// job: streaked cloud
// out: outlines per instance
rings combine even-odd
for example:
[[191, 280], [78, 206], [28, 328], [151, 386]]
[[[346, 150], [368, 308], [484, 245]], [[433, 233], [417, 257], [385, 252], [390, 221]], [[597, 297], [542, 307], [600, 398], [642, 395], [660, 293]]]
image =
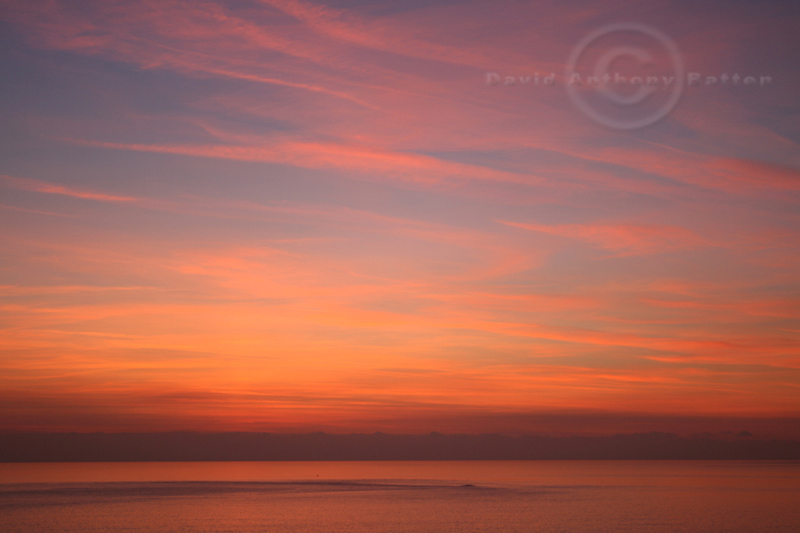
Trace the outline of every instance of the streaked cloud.
[[[800, 160], [792, 118], [799, 112], [784, 7], [609, 3], [565, 7], [557, 2], [334, 4], [307, 0], [3, 1], [0, 12], [9, 33], [4, 42], [3, 155], [0, 171], [1, 264], [0, 271], [0, 406], [5, 429], [148, 430], [163, 429], [391, 431], [564, 431], [563, 419], [577, 421], [573, 432], [634, 431], [656, 418], [694, 429], [702, 418], [797, 419], [800, 354], [798, 263]], [[659, 27], [677, 41], [689, 70], [769, 69], [776, 82], [770, 93], [727, 88], [687, 91], [670, 117], [646, 129], [626, 133], [600, 128], [572, 107], [562, 87], [486, 86], [486, 72], [514, 75], [557, 72], [580, 37], [622, 14]]]

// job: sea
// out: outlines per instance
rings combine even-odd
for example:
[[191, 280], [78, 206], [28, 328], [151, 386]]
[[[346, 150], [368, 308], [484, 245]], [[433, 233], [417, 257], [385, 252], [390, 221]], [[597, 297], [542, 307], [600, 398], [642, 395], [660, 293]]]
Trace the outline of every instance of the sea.
[[92, 532], [281, 533], [428, 533], [471, 532], [692, 533], [800, 532], [800, 462], [740, 461], [424, 461], [288, 462], [0, 463], [0, 531], [7, 533]]

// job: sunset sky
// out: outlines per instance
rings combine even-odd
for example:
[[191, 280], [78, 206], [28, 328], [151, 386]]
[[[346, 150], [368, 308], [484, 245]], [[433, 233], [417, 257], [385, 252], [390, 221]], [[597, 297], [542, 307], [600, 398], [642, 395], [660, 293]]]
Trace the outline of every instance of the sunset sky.
[[[594, 433], [664, 429], [680, 432], [758, 428], [769, 434], [800, 437], [800, 8], [796, 2], [577, 2], [308, 0], [0, 0], [0, 431], [242, 431]], [[570, 52], [593, 30], [631, 20], [657, 29], [677, 44], [687, 73], [771, 77], [768, 85], [692, 85], [663, 119], [639, 129], [613, 129], [596, 122], [569, 99], [564, 74]], [[505, 76], [551, 75], [555, 84], [505, 84]]]

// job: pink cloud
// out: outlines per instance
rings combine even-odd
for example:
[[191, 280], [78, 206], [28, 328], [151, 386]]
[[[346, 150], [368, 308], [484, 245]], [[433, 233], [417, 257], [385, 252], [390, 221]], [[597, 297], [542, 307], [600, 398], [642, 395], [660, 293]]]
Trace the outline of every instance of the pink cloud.
[[527, 184], [540, 184], [544, 182], [539, 177], [492, 169], [487, 167], [443, 161], [429, 156], [387, 150], [365, 146], [324, 143], [280, 141], [266, 146], [196, 145], [151, 145], [116, 143], [73, 139], [63, 139], [71, 143], [115, 149], [228, 159], [243, 161], [254, 161], [287, 164], [300, 167], [351, 170], [366, 174], [389, 176], [405, 181], [427, 185], [466, 180], [481, 180]]
[[4, 175], [0, 175], [0, 180], [8, 186], [23, 190], [51, 194], [63, 195], [72, 197], [99, 201], [116, 202], [133, 202], [137, 200], [135, 197], [118, 196], [85, 190], [81, 190], [65, 186], [53, 184], [43, 181], [27, 178], [21, 178]]
[[644, 254], [659, 253], [701, 247], [708, 244], [705, 240], [691, 231], [682, 227], [672, 226], [621, 224], [615, 225], [593, 224], [579, 224], [549, 225], [500, 221], [504, 224], [528, 230], [556, 235], [582, 241], [607, 250], [635, 254]]

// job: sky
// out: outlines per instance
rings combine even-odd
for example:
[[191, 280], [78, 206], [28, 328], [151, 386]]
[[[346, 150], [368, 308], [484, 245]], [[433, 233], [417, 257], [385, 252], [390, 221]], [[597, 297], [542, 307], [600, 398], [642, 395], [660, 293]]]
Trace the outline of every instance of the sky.
[[[471, 1], [270, 0], [0, 0], [0, 431], [204, 431], [601, 434], [646, 430], [697, 431], [750, 430], [757, 434], [800, 437], [800, 6], [794, 2]], [[587, 80], [604, 50], [623, 51], [609, 64], [629, 78], [635, 69], [675, 69], [675, 80], [620, 108]], [[609, 90], [632, 99], [635, 86], [617, 85]], [[569, 73], [584, 72], [579, 84]]]

